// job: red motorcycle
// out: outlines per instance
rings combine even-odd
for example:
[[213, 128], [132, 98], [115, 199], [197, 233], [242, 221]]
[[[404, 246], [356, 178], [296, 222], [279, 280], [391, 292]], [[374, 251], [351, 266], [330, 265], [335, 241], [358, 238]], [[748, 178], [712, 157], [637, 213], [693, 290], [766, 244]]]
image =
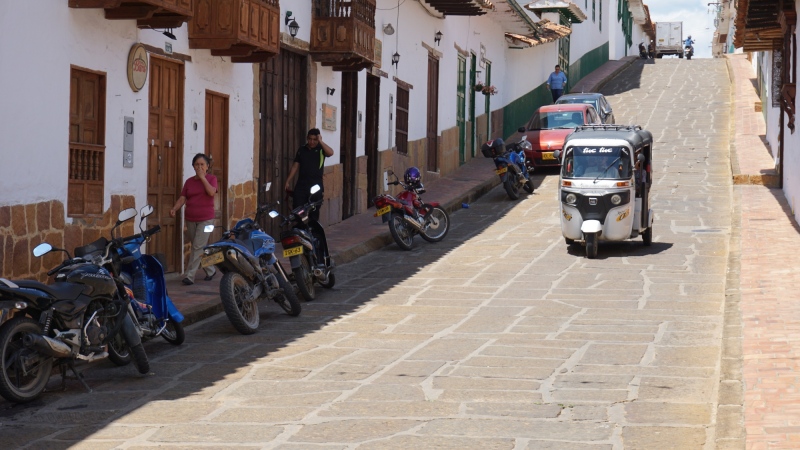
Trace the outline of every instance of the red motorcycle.
[[445, 237], [449, 229], [449, 217], [439, 203], [423, 203], [420, 195], [425, 193], [419, 170], [415, 167], [411, 167], [404, 173], [404, 182], [399, 181], [398, 176], [389, 170], [389, 175], [393, 175], [396, 180], [387, 184], [392, 185], [400, 185], [405, 189], [397, 197], [387, 194], [377, 196], [374, 201], [377, 210], [374, 217], [382, 216], [383, 221], [389, 223], [389, 228], [393, 238], [401, 249], [411, 250], [413, 238], [417, 233], [425, 240], [429, 242], [439, 242]]

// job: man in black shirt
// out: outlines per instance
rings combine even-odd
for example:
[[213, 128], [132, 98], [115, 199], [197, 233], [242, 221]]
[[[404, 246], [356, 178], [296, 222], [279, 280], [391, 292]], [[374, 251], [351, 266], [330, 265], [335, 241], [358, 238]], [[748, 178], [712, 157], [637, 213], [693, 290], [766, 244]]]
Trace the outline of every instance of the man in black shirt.
[[[307, 135], [307, 143], [299, 148], [296, 155], [285, 185], [285, 190], [290, 191], [291, 181], [298, 175], [293, 194], [293, 208], [306, 204], [311, 198], [310, 188], [318, 183], [321, 189], [314, 197], [321, 197], [324, 190], [323, 183], [324, 159], [333, 155], [333, 149], [322, 141], [320, 129], [312, 128]], [[309, 214], [310, 219], [318, 221], [319, 217], [319, 208]]]

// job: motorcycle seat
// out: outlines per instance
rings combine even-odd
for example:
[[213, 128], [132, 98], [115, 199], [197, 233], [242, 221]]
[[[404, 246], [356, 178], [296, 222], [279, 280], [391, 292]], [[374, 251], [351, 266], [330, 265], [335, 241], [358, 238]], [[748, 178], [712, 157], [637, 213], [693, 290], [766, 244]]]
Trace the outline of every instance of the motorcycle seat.
[[87, 286], [78, 284], [62, 282], [58, 282], [48, 285], [37, 281], [27, 280], [14, 280], [15, 283], [22, 288], [41, 290], [53, 297], [60, 300], [75, 300]]

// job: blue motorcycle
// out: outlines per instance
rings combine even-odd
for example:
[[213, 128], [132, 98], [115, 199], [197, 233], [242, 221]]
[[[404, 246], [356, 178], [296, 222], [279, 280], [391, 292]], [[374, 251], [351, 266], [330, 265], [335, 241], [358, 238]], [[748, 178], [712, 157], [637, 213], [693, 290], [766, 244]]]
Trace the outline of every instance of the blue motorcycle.
[[[140, 210], [140, 233], [120, 240], [114, 243], [112, 251], [116, 251], [115, 264], [117, 272], [127, 275], [125, 288], [130, 299], [129, 310], [142, 341], [146, 341], [160, 336], [173, 345], [181, 345], [185, 339], [185, 332], [181, 322], [185, 319], [167, 294], [163, 265], [156, 256], [141, 253], [140, 247], [153, 235], [161, 231], [159, 224], [144, 231], [142, 226], [144, 219], [154, 212], [152, 205], [147, 205]], [[131, 360], [131, 355], [119, 338], [109, 344], [109, 360], [120, 366], [128, 364]]]
[[534, 184], [530, 176], [533, 171], [533, 167], [529, 168], [526, 160], [525, 151], [530, 151], [532, 147], [524, 134], [519, 142], [506, 145], [502, 138], [497, 138], [484, 143], [481, 148], [482, 154], [488, 158], [493, 158], [496, 167], [496, 171], [507, 193], [512, 200], [518, 200], [521, 188], [530, 193], [534, 193]]
[[[257, 208], [255, 219], [246, 218], [237, 222], [233, 229], [224, 232], [221, 240], [205, 247], [201, 263], [202, 268], [215, 265], [223, 274], [220, 284], [220, 294], [224, 311], [235, 328], [242, 334], [252, 334], [257, 330], [260, 320], [257, 301], [263, 297], [275, 301], [289, 316], [298, 316], [301, 311], [301, 305], [297, 297], [289, 276], [275, 255], [275, 240], [261, 229], [259, 224], [262, 215], [269, 212], [271, 205], [262, 205]], [[269, 190], [270, 182], [265, 189]]]

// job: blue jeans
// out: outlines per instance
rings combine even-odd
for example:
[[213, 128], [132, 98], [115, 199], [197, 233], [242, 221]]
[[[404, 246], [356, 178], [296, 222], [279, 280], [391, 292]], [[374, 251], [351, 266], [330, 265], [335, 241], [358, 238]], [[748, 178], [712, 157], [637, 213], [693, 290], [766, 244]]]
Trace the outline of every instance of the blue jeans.
[[563, 89], [551, 89], [551, 91], [554, 104], [558, 98], [563, 94]]

